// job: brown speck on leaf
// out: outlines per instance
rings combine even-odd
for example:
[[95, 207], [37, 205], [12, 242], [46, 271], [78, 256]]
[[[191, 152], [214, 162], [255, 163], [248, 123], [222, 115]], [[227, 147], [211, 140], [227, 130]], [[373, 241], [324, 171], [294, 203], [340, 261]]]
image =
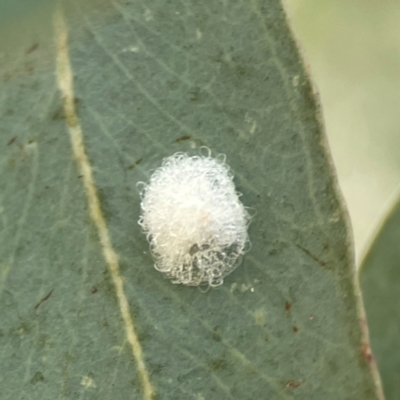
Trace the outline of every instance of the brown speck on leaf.
[[188, 140], [192, 137], [189, 135], [184, 135], [180, 137], [175, 140], [176, 144], [177, 143]]
[[92, 295], [93, 294], [97, 293], [98, 290], [96, 286], [93, 286], [91, 290]]
[[362, 353], [364, 358], [369, 362], [373, 362], [374, 360], [373, 354], [372, 353], [371, 348], [368, 344], [364, 343], [362, 346]]
[[142, 162], [142, 158], [141, 158], [137, 160], [126, 168], [129, 170], [132, 170], [133, 169]]
[[291, 389], [297, 388], [303, 384], [303, 382], [299, 381], [291, 380], [287, 382], [286, 387], [289, 388], [293, 388]]
[[317, 257], [316, 255], [311, 252], [307, 249], [303, 247], [298, 244], [296, 244], [296, 247], [303, 251], [305, 254], [322, 267], [322, 268], [329, 269], [329, 267], [326, 262]]
[[26, 54], [29, 54], [33, 52], [38, 49], [39, 45], [40, 44], [36, 43], [34, 44], [29, 48], [28, 49], [26, 52]]
[[16, 141], [17, 137], [15, 136], [9, 140], [7, 144], [7, 146], [10, 146], [11, 145]]
[[66, 118], [65, 117], [64, 110], [62, 108], [58, 108], [52, 115], [51, 117], [53, 121], [54, 121]]
[[292, 329], [294, 333], [297, 333], [298, 331], [298, 327], [294, 326], [293, 325]]
[[286, 301], [285, 304], [285, 311], [289, 313], [291, 311], [292, 303], [288, 301]]
[[42, 305], [45, 301], [49, 299], [52, 294], [54, 289], [52, 289], [48, 294], [39, 300], [39, 302], [35, 305], [34, 309], [36, 309]]

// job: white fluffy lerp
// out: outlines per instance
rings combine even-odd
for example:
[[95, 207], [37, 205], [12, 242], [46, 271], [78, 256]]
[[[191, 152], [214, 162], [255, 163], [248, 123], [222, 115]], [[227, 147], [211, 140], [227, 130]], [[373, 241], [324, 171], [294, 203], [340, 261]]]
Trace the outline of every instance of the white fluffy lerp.
[[147, 236], [155, 261], [155, 268], [163, 273], [175, 283], [194, 286], [207, 282], [211, 287], [223, 284], [223, 278], [236, 268], [249, 243], [247, 230], [249, 215], [239, 198], [233, 182], [233, 177], [224, 161], [225, 157], [213, 158], [209, 156], [189, 156], [183, 153], [178, 153], [163, 160], [162, 166], [155, 170], [148, 183], [142, 190], [141, 215], [139, 222]]

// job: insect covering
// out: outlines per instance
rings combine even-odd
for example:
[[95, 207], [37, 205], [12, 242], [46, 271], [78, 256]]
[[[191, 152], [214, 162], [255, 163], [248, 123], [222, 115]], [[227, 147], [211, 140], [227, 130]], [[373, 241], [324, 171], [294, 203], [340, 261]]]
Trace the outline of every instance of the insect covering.
[[233, 177], [223, 155], [214, 158], [209, 155], [190, 156], [184, 153], [177, 153], [164, 159], [161, 166], [154, 171], [148, 184], [144, 184], [141, 193], [141, 214], [139, 222], [148, 239], [155, 262], [155, 268], [175, 283], [196, 286], [207, 283], [211, 286], [220, 286], [223, 282], [223, 278], [233, 271], [239, 264], [242, 256], [250, 245], [247, 230], [250, 219], [248, 212], [241, 202], [234, 186]]

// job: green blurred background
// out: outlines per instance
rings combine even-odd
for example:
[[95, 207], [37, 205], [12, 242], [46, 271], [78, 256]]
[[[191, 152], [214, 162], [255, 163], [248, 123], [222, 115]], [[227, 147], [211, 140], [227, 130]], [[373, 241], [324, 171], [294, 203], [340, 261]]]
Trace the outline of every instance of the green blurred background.
[[8, 21], [24, 17], [33, 13], [37, 11], [44, 5], [50, 1], [48, 0], [0, 0], [0, 24], [6, 23]]
[[399, 194], [400, 160], [399, 154], [400, 142], [400, 2], [392, 0], [377, 1], [373, 0], [286, 0], [286, 7], [294, 30], [302, 46], [305, 57], [320, 93], [329, 141], [341, 188], [349, 209], [354, 231], [357, 260], [361, 259], [379, 223]]

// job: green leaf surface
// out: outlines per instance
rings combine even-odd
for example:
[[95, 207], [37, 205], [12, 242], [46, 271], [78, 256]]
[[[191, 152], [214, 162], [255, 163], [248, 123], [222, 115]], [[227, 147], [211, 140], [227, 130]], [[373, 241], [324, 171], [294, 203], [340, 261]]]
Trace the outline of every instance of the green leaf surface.
[[400, 335], [400, 244], [400, 203], [397, 202], [383, 222], [360, 267], [360, 280], [368, 323], [372, 348], [382, 379], [382, 383], [385, 394], [387, 400], [396, 400], [400, 398], [400, 384], [399, 380], [400, 362], [400, 350], [398, 342]]
[[[104, 1], [81, 10], [81, 2], [71, 3], [62, 17], [55, 18], [55, 29], [45, 26], [40, 40], [25, 46], [5, 46], [0, 72], [0, 204], [1, 208], [0, 287], [0, 399], [7, 399], [241, 399], [379, 399], [368, 357], [364, 357], [358, 294], [354, 284], [354, 267], [345, 217], [338, 196], [314, 93], [279, 1], [134, 1]], [[201, 146], [208, 146], [214, 154], [225, 153], [245, 205], [257, 210], [249, 229], [252, 247], [240, 267], [227, 277], [223, 286], [204, 293], [197, 288], [174, 285], [154, 269], [146, 240], [137, 223], [140, 210], [137, 182], [148, 180], [151, 170], [159, 166], [163, 158], [181, 150], [196, 154]], [[68, 67], [73, 73], [68, 83]]]

